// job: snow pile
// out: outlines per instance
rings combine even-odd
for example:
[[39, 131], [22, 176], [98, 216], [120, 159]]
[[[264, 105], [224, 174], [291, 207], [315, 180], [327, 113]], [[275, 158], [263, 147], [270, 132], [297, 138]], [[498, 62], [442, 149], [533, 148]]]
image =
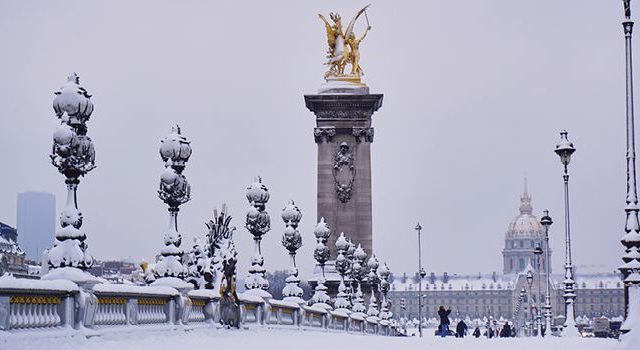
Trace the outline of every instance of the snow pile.
[[44, 280], [22, 279], [17, 279], [9, 274], [4, 274], [0, 279], [0, 290], [44, 290], [53, 291], [74, 292], [79, 291], [79, 287], [73, 282], [66, 280]]
[[81, 269], [73, 267], [62, 267], [60, 268], [55, 268], [51, 270], [45, 275], [40, 278], [43, 280], [65, 280], [72, 281], [78, 283], [83, 283], [90, 282], [101, 283], [107, 282], [105, 279], [94, 276], [87, 272], [81, 270]]
[[104, 283], [96, 285], [92, 288], [94, 292], [101, 293], [135, 294], [154, 295], [162, 295], [175, 296], [179, 294], [176, 289], [170, 287], [156, 286], [158, 287], [148, 286], [140, 286], [125, 284], [115, 284]]
[[191, 297], [200, 297], [216, 299], [221, 297], [220, 296], [219, 291], [215, 289], [200, 289], [196, 290], [192, 290], [188, 292], [188, 296]]

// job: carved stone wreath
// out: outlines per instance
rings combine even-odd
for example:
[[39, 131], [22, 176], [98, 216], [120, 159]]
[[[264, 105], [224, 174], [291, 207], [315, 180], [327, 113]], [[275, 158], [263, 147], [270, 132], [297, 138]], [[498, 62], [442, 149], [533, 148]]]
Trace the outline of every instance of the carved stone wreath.
[[346, 203], [351, 199], [353, 191], [353, 186], [355, 179], [355, 161], [354, 156], [350, 149], [349, 145], [345, 142], [342, 142], [335, 154], [333, 171], [335, 187], [337, 197], [342, 203]]

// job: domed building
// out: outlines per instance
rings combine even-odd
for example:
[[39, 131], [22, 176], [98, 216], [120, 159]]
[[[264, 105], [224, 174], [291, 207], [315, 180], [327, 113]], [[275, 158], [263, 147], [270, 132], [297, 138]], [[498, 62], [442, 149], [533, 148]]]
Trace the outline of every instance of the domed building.
[[[531, 203], [532, 198], [527, 191], [527, 185], [525, 180], [524, 194], [520, 198], [520, 214], [509, 224], [508, 229], [505, 235], [505, 246], [502, 252], [503, 256], [503, 274], [511, 274], [523, 272], [532, 257], [532, 252], [538, 242], [544, 251], [547, 249], [544, 234], [544, 229], [536, 216], [532, 214], [533, 210]], [[546, 261], [543, 255], [540, 260], [540, 272], [546, 272]], [[531, 265], [535, 267], [536, 261], [531, 261]], [[548, 255], [551, 256], [551, 250]]]

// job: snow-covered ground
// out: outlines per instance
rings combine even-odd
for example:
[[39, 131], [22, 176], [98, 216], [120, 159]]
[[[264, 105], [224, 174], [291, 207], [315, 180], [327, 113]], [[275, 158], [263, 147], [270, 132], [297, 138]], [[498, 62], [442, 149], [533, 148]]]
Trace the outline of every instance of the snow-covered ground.
[[118, 332], [89, 338], [81, 337], [66, 338], [36, 337], [27, 335], [4, 337], [0, 333], [0, 349], [5, 350], [120, 350], [232, 349], [251, 349], [255, 350], [284, 349], [320, 350], [343, 349], [389, 350], [420, 349], [454, 350], [459, 349], [506, 350], [536, 350], [559, 349], [565, 350], [576, 349], [584, 350], [619, 349], [618, 341], [610, 339], [588, 338], [520, 338], [492, 339], [467, 337], [463, 339], [434, 337], [432, 328], [425, 331], [425, 338], [409, 337], [390, 337], [336, 333], [311, 330], [271, 329], [264, 328], [245, 330], [228, 330], [207, 328], [188, 331], [179, 330], [145, 331], [125, 334]]

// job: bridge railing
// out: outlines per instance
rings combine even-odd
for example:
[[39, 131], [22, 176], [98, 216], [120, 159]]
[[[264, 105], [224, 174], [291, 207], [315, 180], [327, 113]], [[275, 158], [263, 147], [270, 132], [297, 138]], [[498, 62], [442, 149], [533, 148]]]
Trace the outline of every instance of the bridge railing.
[[[0, 332], [20, 332], [24, 330], [91, 328], [98, 330], [116, 327], [136, 327], [140, 325], [162, 325], [219, 324], [221, 311], [219, 294], [213, 290], [193, 290], [181, 293], [175, 288], [103, 283], [80, 287], [72, 282], [64, 280], [29, 280], [3, 276], [0, 280]], [[396, 335], [395, 328], [389, 321], [367, 318], [365, 314], [350, 313], [346, 311], [331, 311], [324, 308], [271, 299], [266, 300], [256, 296], [240, 294], [241, 324], [262, 327], [276, 326], [301, 328], [312, 328], [336, 331], [365, 333], [383, 335]]]

